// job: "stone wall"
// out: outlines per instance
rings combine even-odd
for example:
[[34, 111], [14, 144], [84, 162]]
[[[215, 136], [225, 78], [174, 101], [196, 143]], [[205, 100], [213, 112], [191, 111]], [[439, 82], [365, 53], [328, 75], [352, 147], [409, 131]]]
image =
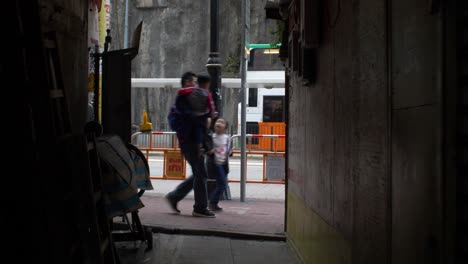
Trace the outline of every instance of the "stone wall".
[[[144, 22], [139, 52], [132, 65], [132, 76], [136, 78], [179, 78], [183, 72], [190, 70], [200, 74], [208, 74], [205, 65], [208, 58], [209, 49], [210, 17], [209, 0], [193, 1], [186, 0], [176, 1], [141, 1], [129, 0], [129, 41], [133, 31], [140, 21]], [[240, 67], [239, 63], [241, 43], [241, 1], [220, 1], [219, 13], [220, 17], [220, 51], [223, 62], [222, 77], [240, 77], [239, 71]], [[132, 119], [134, 124], [141, 124], [141, 112], [147, 111], [156, 131], [167, 128], [166, 119], [167, 111], [174, 98], [175, 89], [138, 88], [132, 93], [133, 107]], [[252, 1], [251, 16], [251, 43], [271, 43], [273, 38], [268, 30], [275, 27], [275, 23], [265, 18], [264, 7], [266, 0]], [[112, 0], [112, 13], [111, 24], [113, 41], [112, 48], [116, 49], [123, 48], [125, 1]], [[222, 92], [225, 117], [232, 124], [237, 124], [237, 105], [239, 97], [239, 89], [223, 89]]]

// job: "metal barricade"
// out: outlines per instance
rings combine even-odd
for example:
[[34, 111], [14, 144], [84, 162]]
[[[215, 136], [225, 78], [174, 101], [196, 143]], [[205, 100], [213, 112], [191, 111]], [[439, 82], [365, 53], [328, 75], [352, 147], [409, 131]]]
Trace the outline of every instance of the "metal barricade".
[[132, 135], [131, 140], [132, 143], [145, 153], [147, 159], [150, 163], [151, 168], [150, 156], [150, 152], [159, 152], [163, 153], [163, 174], [156, 176], [150, 176], [151, 179], [165, 179], [180, 180], [186, 178], [186, 162], [181, 153], [178, 144], [176, 133], [171, 131], [167, 132], [163, 131], [155, 131], [151, 132], [138, 132]]
[[175, 132], [169, 132], [156, 131], [152, 132], [138, 132], [132, 135], [131, 139], [131, 143], [136, 146], [142, 151], [146, 152], [147, 158], [150, 151], [176, 150], [178, 150], [178, 143], [177, 138]]
[[[148, 160], [151, 152], [163, 152], [163, 175], [151, 176], [150, 179], [161, 179], [178, 180], [186, 178], [186, 160], [182, 157], [175, 132], [153, 131], [155, 132], [138, 132], [132, 135], [132, 143], [145, 153]], [[246, 137], [251, 139], [255, 138], [262, 139], [269, 139], [272, 141], [271, 148], [266, 150], [265, 149], [259, 150], [252, 145], [252, 140], [248, 140], [247, 147], [247, 156], [246, 165], [250, 157], [252, 160], [256, 156], [261, 156], [262, 166], [262, 180], [247, 180], [248, 183], [260, 183], [281, 184], [285, 183], [284, 174], [285, 176], [285, 156], [286, 152], [282, 149], [278, 150], [276, 140], [285, 139], [286, 135], [262, 134], [247, 134]], [[241, 135], [234, 135], [230, 138], [233, 149], [234, 155], [240, 155], [240, 142], [237, 142]], [[179, 171], [178, 162], [181, 161], [180, 167], [182, 171], [182, 176], [174, 176], [171, 171]], [[241, 182], [237, 179], [229, 179], [229, 182]]]
[[[285, 158], [286, 152], [283, 150], [278, 150], [277, 148], [278, 144], [276, 144], [275, 140], [284, 139], [287, 137], [285, 135], [263, 134], [246, 134], [246, 138], [251, 139], [255, 138], [264, 139], [271, 139], [274, 144], [271, 144], [271, 148], [268, 150], [262, 150], [253, 147], [252, 140], [247, 140], [246, 157], [246, 164], [248, 165], [249, 156], [262, 156], [262, 180], [248, 180], [248, 168], [246, 172], [247, 183], [258, 183], [281, 184], [285, 184]], [[231, 138], [231, 143], [234, 148], [234, 154], [240, 154], [240, 145], [236, 144], [235, 140], [240, 138], [242, 135], [233, 135]], [[269, 179], [272, 174], [278, 178], [276, 174], [270, 170], [273, 165], [278, 165], [279, 162], [283, 164], [279, 166], [274, 166], [273, 170], [275, 170], [282, 175], [280, 180], [273, 180]], [[276, 164], [272, 164], [275, 157], [279, 157], [279, 161], [276, 161]], [[240, 180], [236, 180], [230, 179], [229, 182], [240, 182]]]

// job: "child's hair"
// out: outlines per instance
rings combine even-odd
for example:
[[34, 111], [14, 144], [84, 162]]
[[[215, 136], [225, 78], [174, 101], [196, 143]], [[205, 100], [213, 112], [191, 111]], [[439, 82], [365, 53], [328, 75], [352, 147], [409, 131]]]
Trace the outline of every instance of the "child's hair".
[[217, 117], [213, 123], [214, 124], [219, 120], [223, 120], [225, 124], [225, 131], [229, 130], [228, 129], [229, 124], [227, 120], [225, 118], [221, 117]]
[[206, 75], [198, 75], [198, 77], [197, 81], [199, 85], [202, 85], [211, 81], [211, 80], [210, 76]]

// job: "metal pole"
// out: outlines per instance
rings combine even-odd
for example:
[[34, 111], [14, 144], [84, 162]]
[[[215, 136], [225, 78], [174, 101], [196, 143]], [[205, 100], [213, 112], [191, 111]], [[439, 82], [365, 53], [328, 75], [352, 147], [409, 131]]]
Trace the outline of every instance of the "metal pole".
[[125, 9], [124, 26], [124, 47], [125, 49], [128, 48], [128, 27], [129, 19], [129, 3], [128, 5], [129, 0], [126, 0], [125, 3]]
[[[242, 64], [241, 79], [241, 171], [241, 186], [240, 190], [241, 202], [245, 202], [246, 184], [246, 168], [247, 164], [246, 163], [247, 159], [246, 152], [246, 66], [247, 64], [245, 59], [242, 59], [241, 64]], [[245, 54], [245, 50], [243, 53]]]
[[222, 66], [220, 57], [219, 46], [219, 0], [210, 0], [210, 51], [208, 60], [206, 66], [212, 80], [211, 81], [210, 91], [211, 91], [215, 106], [220, 116], [222, 116], [223, 111], [221, 93], [220, 94], [221, 82], [221, 68]]
[[246, 190], [246, 168], [247, 164], [246, 147], [246, 88], [247, 66], [247, 57], [246, 50], [247, 46], [246, 44], [248, 37], [247, 12], [247, 8], [251, 9], [250, 8], [246, 0], [242, 0], [242, 23], [243, 27], [242, 36], [243, 44], [241, 54], [241, 118], [241, 171], [240, 184], [241, 182], [240, 191], [240, 198], [241, 202], [245, 202]]

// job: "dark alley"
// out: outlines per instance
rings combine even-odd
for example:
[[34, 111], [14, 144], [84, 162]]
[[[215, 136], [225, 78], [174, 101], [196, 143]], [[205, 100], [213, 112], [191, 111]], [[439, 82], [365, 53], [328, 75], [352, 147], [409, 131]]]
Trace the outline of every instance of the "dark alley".
[[15, 145], [5, 150], [6, 162], [4, 189], [5, 194], [4, 229], [13, 235], [5, 240], [8, 263], [93, 264], [195, 263], [428, 264], [468, 264], [468, 34], [468, 0], [198, 0], [27, 0], [7, 1], [4, 13], [13, 14], [4, 21], [5, 54], [0, 67], [6, 89], [14, 93], [4, 97], [15, 106], [6, 112], [16, 123], [4, 123], [18, 136], [4, 141]]

